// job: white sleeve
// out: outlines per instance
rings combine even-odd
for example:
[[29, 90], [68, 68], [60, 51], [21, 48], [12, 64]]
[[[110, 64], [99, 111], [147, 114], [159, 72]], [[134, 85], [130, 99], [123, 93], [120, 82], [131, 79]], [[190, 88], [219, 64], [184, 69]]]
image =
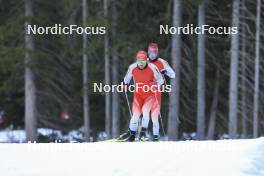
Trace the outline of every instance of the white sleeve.
[[150, 67], [153, 71], [155, 80], [157, 81], [157, 85], [159, 86], [163, 84], [164, 84], [163, 76], [161, 74], [156, 66], [152, 64], [149, 64]]
[[163, 59], [160, 59], [163, 64], [165, 72], [166, 75], [170, 78], [175, 78], [175, 73], [173, 69], [169, 66], [168, 62]]
[[132, 78], [133, 77], [132, 72], [135, 67], [135, 64], [131, 64], [129, 67], [127, 72], [125, 76], [123, 81], [124, 81], [125, 84], [129, 84]]

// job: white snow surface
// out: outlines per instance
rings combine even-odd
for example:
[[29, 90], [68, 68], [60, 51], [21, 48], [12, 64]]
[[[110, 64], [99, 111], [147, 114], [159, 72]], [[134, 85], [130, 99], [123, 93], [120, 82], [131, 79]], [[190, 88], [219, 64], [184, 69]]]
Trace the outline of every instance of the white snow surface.
[[156, 142], [115, 143], [111, 142], [81, 143], [60, 143], [38, 144], [0, 144], [0, 174], [4, 176], [93, 176], [97, 175], [108, 176], [201, 176], [264, 176], [264, 138], [257, 139], [237, 140], [201, 141]]

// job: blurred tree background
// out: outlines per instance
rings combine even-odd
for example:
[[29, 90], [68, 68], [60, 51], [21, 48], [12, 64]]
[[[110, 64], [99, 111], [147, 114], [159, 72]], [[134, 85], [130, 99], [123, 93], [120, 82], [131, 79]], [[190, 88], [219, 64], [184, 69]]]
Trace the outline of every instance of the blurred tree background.
[[[34, 49], [25, 48], [25, 21], [40, 26], [53, 26], [58, 23], [67, 26], [73, 24], [83, 26], [82, 9], [82, 0], [61, 0], [57, 1], [49, 0], [32, 0], [31, 3], [33, 12], [32, 16], [25, 16], [25, 4], [30, 0], [0, 0], [0, 110], [5, 112], [1, 129], [12, 125], [16, 128], [24, 128], [25, 122], [25, 67], [30, 68], [34, 75], [34, 81], [36, 88], [36, 116], [38, 128], [48, 128], [60, 130], [65, 133], [83, 126], [83, 64], [82, 55], [87, 53], [88, 63], [88, 85], [90, 132], [91, 136], [96, 137], [99, 132], [106, 131], [106, 111], [108, 115], [109, 123], [108, 137], [114, 136], [127, 129], [130, 118], [124, 94], [108, 94], [110, 103], [106, 108], [105, 101], [105, 93], [93, 93], [93, 83], [105, 82], [105, 55], [109, 54], [109, 77], [110, 83], [121, 82], [129, 65], [134, 61], [136, 50], [146, 50], [148, 44], [154, 42], [159, 45], [159, 56], [172, 63], [173, 57], [172, 35], [159, 35], [159, 25], [171, 25], [176, 24], [173, 17], [176, 2], [181, 5], [181, 27], [191, 23], [198, 27], [198, 11], [200, 6], [204, 5], [205, 24], [212, 26], [232, 26], [234, 18], [234, 3], [238, 3], [239, 32], [237, 46], [238, 61], [236, 79], [237, 77], [237, 99], [234, 113], [236, 117], [230, 116], [230, 88], [231, 64], [233, 60], [232, 50], [234, 43], [231, 35], [205, 35], [204, 99], [197, 100], [198, 95], [197, 86], [198, 78], [198, 35], [180, 35], [180, 42], [181, 59], [179, 70], [179, 112], [174, 113], [174, 107], [169, 108], [169, 95], [164, 92], [163, 96], [161, 113], [163, 118], [163, 124], [167, 133], [170, 113], [178, 117], [177, 138], [182, 139], [183, 133], [197, 132], [197, 121], [202, 118], [200, 127], [202, 132], [198, 139], [217, 139], [220, 135], [229, 133], [232, 138], [247, 137], [252, 137], [254, 128], [258, 129], [257, 136], [264, 135], [264, 112], [262, 108], [264, 104], [263, 55], [263, 47], [264, 23], [260, 23], [260, 36], [257, 41], [257, 7], [262, 11], [263, 7], [260, 2], [248, 0], [185, 0], [171, 0], [165, 1], [143, 0], [127, 0], [123, 1], [111, 0], [87, 0], [87, 13], [86, 26], [107, 26], [108, 35], [87, 35], [87, 47], [83, 48], [83, 35], [34, 35]], [[259, 89], [256, 93], [256, 68], [255, 61], [258, 41], [260, 45], [259, 52]], [[24, 58], [26, 53], [30, 55], [31, 60], [30, 64], [25, 66]], [[258, 109], [254, 108], [254, 94], [260, 95], [257, 99]], [[237, 130], [230, 132], [230, 123], [236, 123]], [[254, 125], [253, 111], [257, 111], [258, 119]], [[204, 107], [204, 113], [197, 113], [198, 107]], [[198, 106], [198, 102], [203, 102], [205, 106]], [[133, 95], [129, 94], [130, 103]], [[104, 45], [107, 40], [110, 45]], [[259, 17], [263, 17], [263, 10]], [[230, 118], [238, 120], [233, 122]]]

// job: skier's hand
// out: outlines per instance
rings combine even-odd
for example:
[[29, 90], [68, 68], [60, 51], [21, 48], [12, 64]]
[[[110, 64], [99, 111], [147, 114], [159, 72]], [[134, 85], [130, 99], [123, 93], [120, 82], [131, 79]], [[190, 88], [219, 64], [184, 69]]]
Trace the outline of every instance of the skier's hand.
[[161, 73], [164, 75], [166, 75], [166, 71], [167, 72], [164, 68], [164, 70], [161, 70]]

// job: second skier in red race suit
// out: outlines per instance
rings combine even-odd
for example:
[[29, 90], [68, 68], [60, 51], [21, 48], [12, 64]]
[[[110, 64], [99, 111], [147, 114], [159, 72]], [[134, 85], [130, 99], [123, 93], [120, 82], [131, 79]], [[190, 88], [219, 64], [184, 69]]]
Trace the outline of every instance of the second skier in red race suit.
[[[164, 59], [158, 57], [158, 45], [155, 43], [150, 43], [148, 47], [148, 63], [150, 64], [154, 64], [163, 75], [168, 77], [171, 78], [175, 78], [175, 73], [171, 67], [169, 65]], [[162, 92], [161, 91], [157, 91], [154, 95], [155, 97], [156, 103], [153, 103], [153, 105], [151, 109], [151, 118], [153, 122], [158, 121], [160, 113], [161, 103], [161, 96]], [[142, 127], [140, 135], [141, 140], [144, 140], [145, 136], [145, 131], [147, 130], [148, 126], [149, 120], [148, 116], [143, 116], [142, 121]], [[153, 130], [154, 140], [158, 140], [159, 134], [159, 123], [153, 123]], [[165, 78], [162, 76], [164, 80], [165, 82]]]

